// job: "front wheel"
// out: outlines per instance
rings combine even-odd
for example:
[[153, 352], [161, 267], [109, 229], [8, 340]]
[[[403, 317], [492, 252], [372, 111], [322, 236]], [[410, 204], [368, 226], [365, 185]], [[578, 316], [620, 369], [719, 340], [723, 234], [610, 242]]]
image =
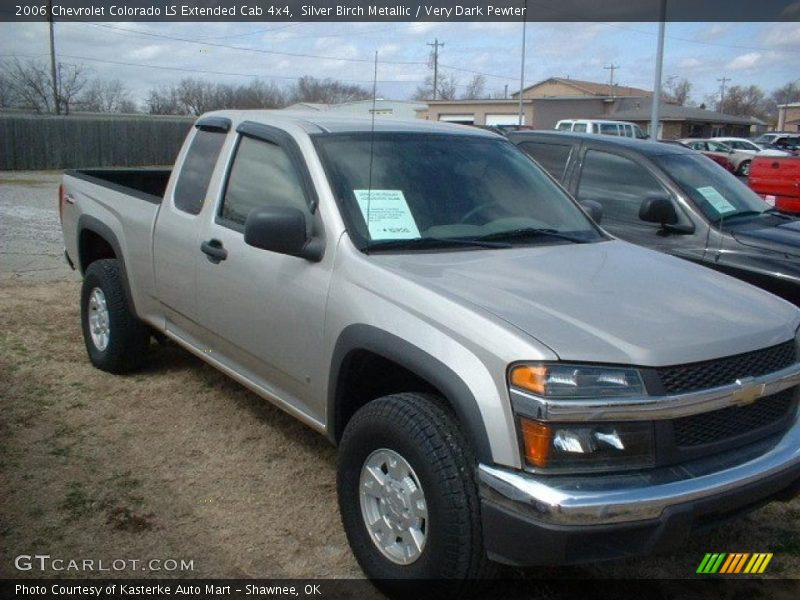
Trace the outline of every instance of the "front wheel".
[[142, 364], [150, 337], [149, 329], [137, 318], [129, 304], [124, 290], [121, 270], [117, 259], [102, 259], [91, 263], [86, 270], [81, 291], [81, 316], [83, 335], [88, 355], [93, 365], [102, 370], [114, 373], [123, 373], [135, 370]]
[[341, 442], [337, 478], [339, 505], [345, 531], [352, 549], [364, 573], [386, 592], [442, 597], [460, 593], [468, 581], [488, 577], [491, 566], [483, 549], [478, 491], [475, 479], [475, 459], [455, 420], [438, 398], [426, 394], [405, 393], [381, 397], [361, 408], [348, 423]]

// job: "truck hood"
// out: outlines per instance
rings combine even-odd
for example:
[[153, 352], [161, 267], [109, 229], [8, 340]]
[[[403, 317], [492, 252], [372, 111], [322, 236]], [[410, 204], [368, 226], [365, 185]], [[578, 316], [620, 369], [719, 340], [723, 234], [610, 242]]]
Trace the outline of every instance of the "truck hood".
[[456, 301], [486, 311], [550, 348], [560, 359], [651, 366], [663, 366], [706, 360], [767, 347], [791, 339], [800, 319], [800, 311], [791, 304], [745, 283], [692, 263], [615, 240], [601, 243], [539, 246], [510, 249], [380, 255], [370, 257], [398, 275]]
[[800, 220], [787, 221], [780, 217], [762, 217], [757, 221], [752, 221], [731, 227], [730, 232], [739, 243], [748, 246], [788, 254], [795, 256], [800, 256]]

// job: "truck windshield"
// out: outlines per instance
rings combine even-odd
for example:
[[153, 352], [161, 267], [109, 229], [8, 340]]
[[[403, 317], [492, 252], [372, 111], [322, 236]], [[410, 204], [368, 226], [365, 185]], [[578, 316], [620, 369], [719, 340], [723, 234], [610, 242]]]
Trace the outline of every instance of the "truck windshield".
[[717, 223], [723, 220], [747, 216], [759, 216], [771, 208], [754, 192], [732, 175], [702, 155], [676, 154], [655, 156], [654, 159], [694, 202], [710, 221]]
[[409, 133], [328, 134], [317, 136], [315, 142], [352, 239], [361, 250], [505, 248], [522, 244], [583, 243], [606, 239], [569, 197], [529, 159], [506, 140], [473, 136]]

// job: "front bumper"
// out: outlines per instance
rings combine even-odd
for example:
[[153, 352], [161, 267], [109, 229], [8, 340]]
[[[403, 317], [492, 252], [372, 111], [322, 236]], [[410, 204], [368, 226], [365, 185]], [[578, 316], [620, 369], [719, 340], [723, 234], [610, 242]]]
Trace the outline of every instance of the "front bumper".
[[800, 419], [796, 418], [791, 428], [779, 435], [736, 450], [671, 467], [627, 474], [587, 476], [542, 476], [481, 464], [478, 471], [481, 495], [485, 542], [490, 557], [501, 562], [518, 565], [569, 564], [645, 554], [674, 547], [691, 533], [753, 509], [775, 499], [789, 499], [800, 491]]

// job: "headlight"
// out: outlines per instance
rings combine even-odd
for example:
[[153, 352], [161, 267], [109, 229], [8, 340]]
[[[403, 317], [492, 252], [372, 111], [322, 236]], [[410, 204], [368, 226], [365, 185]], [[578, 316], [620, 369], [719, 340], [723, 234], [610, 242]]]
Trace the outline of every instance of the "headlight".
[[636, 369], [613, 367], [554, 364], [526, 364], [513, 367], [509, 374], [510, 385], [543, 397], [556, 398], [595, 398], [629, 396], [641, 396], [647, 394], [640, 374]]
[[544, 423], [521, 417], [519, 423], [527, 466], [549, 473], [618, 471], [653, 467], [655, 463], [653, 423], [649, 422], [632, 422], [585, 424], [558, 424]]

